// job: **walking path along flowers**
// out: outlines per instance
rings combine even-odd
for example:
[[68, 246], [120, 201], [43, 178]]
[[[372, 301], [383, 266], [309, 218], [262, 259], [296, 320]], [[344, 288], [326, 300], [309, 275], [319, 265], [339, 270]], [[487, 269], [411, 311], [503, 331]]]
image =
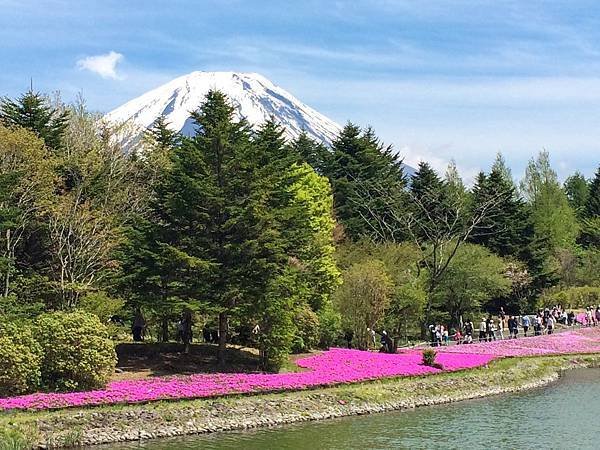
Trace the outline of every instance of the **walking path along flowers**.
[[417, 349], [402, 350], [396, 354], [386, 354], [336, 348], [298, 360], [296, 365], [307, 370], [302, 372], [277, 374], [206, 374], [111, 382], [102, 390], [68, 393], [40, 393], [0, 399], [0, 410], [17, 409], [48, 409], [83, 406], [146, 402], [155, 400], [205, 398], [226, 395], [302, 389], [390, 377], [427, 375], [444, 371], [454, 371], [482, 366], [498, 357], [600, 352], [600, 328], [586, 328], [552, 335], [439, 348], [436, 360], [444, 370], [422, 365], [422, 352]]

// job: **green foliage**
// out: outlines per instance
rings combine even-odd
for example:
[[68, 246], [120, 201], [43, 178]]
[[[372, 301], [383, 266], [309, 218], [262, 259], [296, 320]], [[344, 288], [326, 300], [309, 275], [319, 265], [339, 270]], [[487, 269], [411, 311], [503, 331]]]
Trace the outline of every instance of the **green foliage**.
[[29, 235], [48, 206], [54, 186], [53, 179], [53, 163], [48, 151], [41, 140], [30, 131], [22, 128], [6, 128], [0, 124], [0, 278], [1, 282], [0, 295], [7, 296], [11, 293], [13, 282], [18, 273], [17, 268], [27, 264], [27, 256], [33, 249], [27, 247]]
[[541, 152], [536, 160], [532, 159], [527, 167], [525, 178], [520, 186], [531, 207], [533, 228], [536, 236], [547, 239], [550, 249], [565, 248], [573, 248], [579, 229], [574, 210], [570, 206], [566, 195], [558, 182], [556, 173], [550, 165], [548, 152]]
[[4, 428], [0, 429], [0, 450], [31, 450], [36, 445], [36, 434], [35, 429], [30, 429], [31, 427], [26, 427], [26, 429], [12, 425], [8, 428]]
[[316, 313], [311, 310], [307, 305], [298, 309], [294, 318], [294, 322], [297, 330], [295, 334], [295, 338], [293, 343], [292, 350], [295, 353], [306, 352], [317, 347], [320, 336], [320, 327], [319, 318]]
[[79, 302], [79, 308], [88, 313], [94, 314], [102, 323], [106, 324], [110, 319], [121, 311], [125, 303], [122, 299], [109, 297], [105, 292], [99, 291], [86, 294]]
[[589, 192], [585, 206], [585, 217], [590, 218], [596, 218], [600, 216], [600, 168], [599, 166], [589, 188]]
[[435, 361], [437, 354], [437, 352], [433, 349], [424, 349], [422, 355], [422, 361], [423, 365], [434, 367], [436, 366], [436, 362]]
[[581, 232], [578, 241], [581, 245], [587, 248], [600, 248], [600, 216], [595, 216], [593, 217], [585, 218], [581, 220]]
[[342, 335], [342, 321], [341, 314], [333, 307], [333, 303], [329, 301], [318, 311], [319, 329], [319, 347], [326, 349], [336, 344]]
[[374, 329], [384, 317], [385, 311], [389, 306], [393, 292], [393, 282], [386, 270], [382, 261], [374, 259], [366, 259], [361, 262], [353, 264], [343, 275], [343, 282], [336, 292], [335, 299], [342, 316], [343, 326], [347, 329], [352, 331], [357, 342], [359, 348], [367, 348], [368, 337], [367, 328]]
[[69, 112], [65, 109], [52, 106], [47, 98], [37, 92], [30, 90], [15, 100], [4, 98], [0, 101], [0, 120], [5, 126], [25, 128], [33, 132], [45, 142], [47, 146], [55, 150], [61, 149], [63, 145], [63, 139], [67, 125], [69, 116]]
[[305, 162], [311, 166], [315, 171], [321, 175], [325, 175], [329, 172], [332, 162], [332, 154], [325, 146], [310, 139], [305, 132], [302, 132], [295, 140], [290, 143], [289, 149], [299, 157], [299, 160]]
[[34, 321], [35, 337], [42, 349], [43, 355], [41, 370], [44, 385], [51, 389], [68, 390], [78, 390], [91, 389], [103, 387], [114, 370], [116, 362], [116, 356], [113, 342], [108, 338], [107, 329], [96, 316], [85, 312], [58, 312], [41, 315]]
[[0, 322], [0, 396], [16, 395], [34, 391], [40, 385], [42, 352], [40, 346], [34, 339], [29, 324], [21, 322]]
[[488, 213], [476, 227], [471, 236], [470, 241], [477, 244], [483, 245], [500, 256], [515, 255], [519, 254], [524, 246], [528, 244], [529, 236], [527, 229], [529, 217], [524, 203], [518, 196], [512, 181], [508, 179], [502, 165], [498, 165], [487, 175], [480, 173], [472, 190], [472, 208], [476, 210], [488, 207]]
[[510, 280], [505, 276], [506, 262], [483, 247], [470, 244], [466, 244], [460, 247], [434, 293], [436, 303], [442, 311], [447, 312], [451, 319], [453, 325], [458, 325], [462, 315], [471, 315], [480, 311], [482, 305], [493, 297], [509, 293], [511, 286]]
[[590, 188], [588, 180], [579, 172], [576, 172], [566, 179], [563, 186], [570, 205], [580, 217], [585, 214], [585, 209], [589, 196]]
[[333, 144], [333, 153], [330, 166], [327, 174], [333, 187], [335, 215], [342, 225], [347, 236], [354, 240], [368, 235], [376, 240], [399, 239], [399, 226], [383, 227], [379, 225], [382, 221], [397, 222], [388, 203], [391, 198], [397, 204], [403, 204], [406, 183], [400, 159], [390, 146], [386, 147], [379, 140], [372, 129], [362, 130], [349, 122], [344, 128]]
[[584, 308], [591, 305], [600, 305], [600, 287], [592, 286], [581, 286], [579, 287], [571, 287], [566, 289], [555, 291], [551, 291], [546, 293], [539, 298], [539, 307], [551, 307], [558, 304], [562, 305], [565, 308]]
[[297, 269], [288, 266], [282, 274], [271, 281], [266, 294], [260, 305], [260, 315], [262, 320], [260, 342], [262, 365], [263, 369], [274, 372], [278, 371], [287, 360], [288, 356], [291, 351], [297, 329], [294, 322], [297, 298]]
[[420, 333], [420, 328], [427, 296], [426, 291], [427, 271], [420, 267], [422, 253], [414, 244], [404, 243], [399, 244], [389, 243], [374, 244], [367, 241], [363, 241], [356, 244], [347, 243], [338, 247], [337, 255], [338, 263], [342, 268], [347, 269], [353, 265], [372, 258], [380, 261], [384, 264], [386, 272], [392, 281], [393, 287], [389, 306], [386, 310], [381, 327], [385, 327], [388, 333], [398, 337], [402, 336], [406, 338], [416, 336]]

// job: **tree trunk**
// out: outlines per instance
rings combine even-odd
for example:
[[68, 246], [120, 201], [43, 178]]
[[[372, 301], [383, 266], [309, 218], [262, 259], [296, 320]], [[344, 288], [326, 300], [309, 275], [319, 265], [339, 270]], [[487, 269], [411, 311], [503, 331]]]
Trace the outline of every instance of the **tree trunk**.
[[228, 329], [228, 316], [226, 312], [221, 312], [219, 315], [219, 342], [217, 355], [218, 365], [222, 367], [225, 363], [225, 357]]
[[10, 279], [10, 273], [12, 261], [11, 260], [11, 230], [7, 228], [6, 233], [6, 237], [7, 247], [6, 251], [7, 257], [7, 264], [4, 283], [4, 292], [3, 296], [7, 298], [9, 293]]

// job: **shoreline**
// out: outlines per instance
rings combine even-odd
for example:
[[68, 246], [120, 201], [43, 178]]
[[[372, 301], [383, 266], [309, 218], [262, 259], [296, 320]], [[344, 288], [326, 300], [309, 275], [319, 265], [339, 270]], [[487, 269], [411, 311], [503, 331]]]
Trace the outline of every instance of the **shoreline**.
[[308, 390], [206, 399], [159, 402], [141, 404], [84, 408], [37, 412], [14, 412], [0, 415], [0, 430], [12, 430], [15, 436], [21, 435], [25, 439], [22, 448], [55, 448], [86, 445], [113, 444], [122, 442], [175, 437], [275, 426], [295, 423], [393, 411], [399, 411], [539, 388], [558, 380], [562, 372], [570, 369], [600, 366], [600, 354], [589, 354], [499, 359], [482, 368], [417, 377], [394, 378]]

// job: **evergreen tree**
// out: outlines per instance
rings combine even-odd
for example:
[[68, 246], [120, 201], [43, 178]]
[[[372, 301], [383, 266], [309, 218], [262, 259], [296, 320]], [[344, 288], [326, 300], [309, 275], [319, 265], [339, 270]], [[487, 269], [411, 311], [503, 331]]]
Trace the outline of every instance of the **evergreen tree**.
[[420, 162], [416, 171], [413, 175], [410, 183], [411, 205], [416, 227], [414, 232], [425, 241], [431, 240], [430, 232], [436, 230], [436, 224], [441, 221], [449, 223], [448, 218], [444, 216], [449, 212], [446, 203], [448, 199], [445, 191], [446, 187], [444, 183], [430, 165], [426, 162]]
[[502, 175], [506, 182], [514, 186], [514, 183], [511, 170], [507, 164], [505, 158], [499, 151], [496, 156], [495, 160], [490, 170]]
[[585, 204], [585, 216], [588, 218], [595, 218], [600, 217], [600, 167], [599, 167], [590, 185], [589, 190], [589, 194], [587, 200]]
[[585, 210], [589, 194], [590, 187], [587, 179], [579, 172], [576, 172], [566, 179], [563, 186], [569, 202], [570, 206], [574, 209], [578, 216], [581, 216], [585, 214]]
[[511, 181], [506, 178], [506, 174], [499, 166], [495, 166], [487, 177], [481, 172], [477, 177], [472, 196], [474, 209], [481, 208], [490, 203], [490, 199], [497, 199], [493, 203], [493, 207], [482, 221], [478, 224], [471, 237], [471, 242], [483, 245], [500, 256], [516, 255], [528, 241], [526, 231], [528, 220], [527, 210], [524, 203], [518, 196], [515, 188]]
[[14, 126], [19, 126], [33, 131], [38, 137], [42, 138], [48, 147], [57, 150], [61, 149], [63, 144], [63, 137], [68, 124], [68, 110], [54, 107], [50, 105], [48, 99], [39, 93], [30, 90], [15, 100], [4, 98], [0, 101], [0, 122], [9, 127]]
[[393, 202], [404, 203], [404, 191], [406, 184], [401, 161], [390, 146], [385, 147], [374, 134], [373, 130], [369, 128], [362, 132], [360, 128], [350, 123], [348, 123], [333, 144], [333, 152], [331, 165], [327, 174], [333, 187], [335, 213], [338, 220], [343, 224], [346, 235], [355, 240], [363, 236], [369, 236], [377, 240], [398, 239], [402, 227], [397, 223], [399, 219], [389, 214], [390, 210], [398, 210], [397, 206], [392, 208], [387, 204], [391, 198]]
[[451, 160], [448, 166], [445, 174], [444, 181], [446, 188], [447, 194], [453, 201], [462, 202], [466, 202], [468, 195], [467, 191], [465, 187], [462, 179], [458, 171], [455, 161]]
[[169, 123], [164, 115], [161, 114], [146, 131], [146, 135], [153, 145], [165, 150], [170, 150], [177, 146], [181, 141], [181, 135], [177, 132], [169, 128]]
[[301, 161], [308, 163], [318, 174], [325, 175], [329, 172], [332, 158], [332, 154], [325, 146], [310, 139], [306, 133], [302, 132], [295, 140], [291, 142], [289, 146], [294, 153], [297, 154]]

